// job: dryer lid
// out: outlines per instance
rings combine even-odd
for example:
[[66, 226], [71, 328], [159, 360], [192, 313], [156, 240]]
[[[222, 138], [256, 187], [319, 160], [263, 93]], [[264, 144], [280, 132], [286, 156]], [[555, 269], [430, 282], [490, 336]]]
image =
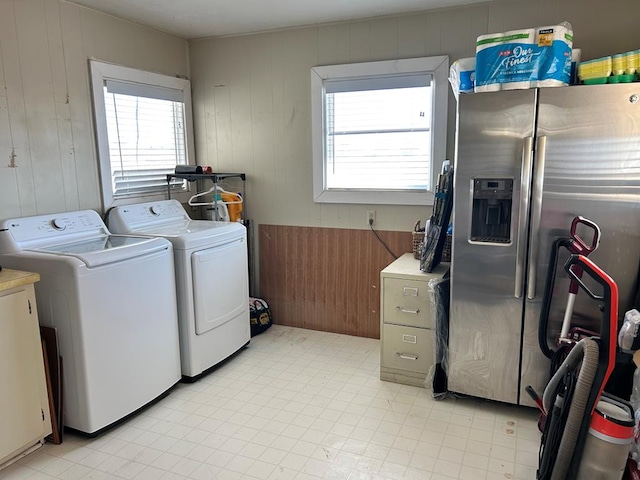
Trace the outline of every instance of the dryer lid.
[[116, 235], [102, 235], [95, 237], [67, 243], [55, 244], [27, 250], [34, 252], [75, 257], [83, 262], [90, 268], [131, 259], [164, 250], [170, 247], [169, 243], [164, 239]]

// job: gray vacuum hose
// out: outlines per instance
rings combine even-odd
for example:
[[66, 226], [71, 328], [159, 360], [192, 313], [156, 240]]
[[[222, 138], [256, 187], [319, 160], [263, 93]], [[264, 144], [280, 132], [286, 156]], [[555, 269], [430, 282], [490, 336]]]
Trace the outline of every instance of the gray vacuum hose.
[[578, 437], [584, 415], [587, 402], [595, 376], [598, 365], [599, 349], [598, 343], [589, 337], [577, 343], [573, 348], [561, 366], [555, 374], [545, 389], [543, 396], [543, 403], [546, 411], [551, 412], [555, 398], [555, 392], [563, 376], [570, 371], [576, 370], [582, 360], [578, 377], [569, 412], [550, 480], [565, 480]]

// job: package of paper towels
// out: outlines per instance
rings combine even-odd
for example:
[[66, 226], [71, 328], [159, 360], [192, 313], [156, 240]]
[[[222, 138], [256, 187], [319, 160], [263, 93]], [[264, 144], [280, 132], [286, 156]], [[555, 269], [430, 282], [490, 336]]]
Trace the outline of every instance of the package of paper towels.
[[517, 30], [501, 33], [478, 36], [476, 47], [476, 77], [475, 92], [565, 85], [569, 84], [571, 67], [571, 51], [573, 40], [573, 34], [570, 25], [565, 22], [559, 25]]
[[474, 93], [475, 75], [475, 57], [471, 57], [469, 58], [463, 58], [456, 61], [451, 65], [449, 75], [449, 81], [456, 100], [458, 99], [460, 93]]

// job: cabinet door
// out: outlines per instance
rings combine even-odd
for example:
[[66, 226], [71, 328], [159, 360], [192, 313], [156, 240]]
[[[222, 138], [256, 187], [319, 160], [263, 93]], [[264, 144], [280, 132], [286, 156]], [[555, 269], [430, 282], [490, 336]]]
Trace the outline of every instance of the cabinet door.
[[0, 426], [0, 463], [29, 446], [45, 436], [45, 415], [41, 407], [41, 387], [44, 380], [43, 360], [40, 339], [35, 318], [35, 304], [26, 288], [0, 297]]

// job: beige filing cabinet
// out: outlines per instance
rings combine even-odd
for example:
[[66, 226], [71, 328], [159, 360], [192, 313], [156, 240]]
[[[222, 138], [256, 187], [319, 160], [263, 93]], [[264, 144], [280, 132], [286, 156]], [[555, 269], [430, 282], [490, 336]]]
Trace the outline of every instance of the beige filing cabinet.
[[41, 445], [44, 438], [51, 433], [51, 423], [44, 366], [34, 288], [33, 283], [39, 281], [39, 274], [3, 269], [0, 274], [0, 468], [21, 454]]
[[422, 386], [430, 367], [434, 364], [435, 322], [428, 286], [430, 279], [441, 278], [448, 268], [448, 264], [440, 265], [431, 273], [425, 273], [419, 270], [419, 260], [414, 259], [412, 253], [406, 253], [381, 271], [381, 340], [380, 379], [409, 385]]

